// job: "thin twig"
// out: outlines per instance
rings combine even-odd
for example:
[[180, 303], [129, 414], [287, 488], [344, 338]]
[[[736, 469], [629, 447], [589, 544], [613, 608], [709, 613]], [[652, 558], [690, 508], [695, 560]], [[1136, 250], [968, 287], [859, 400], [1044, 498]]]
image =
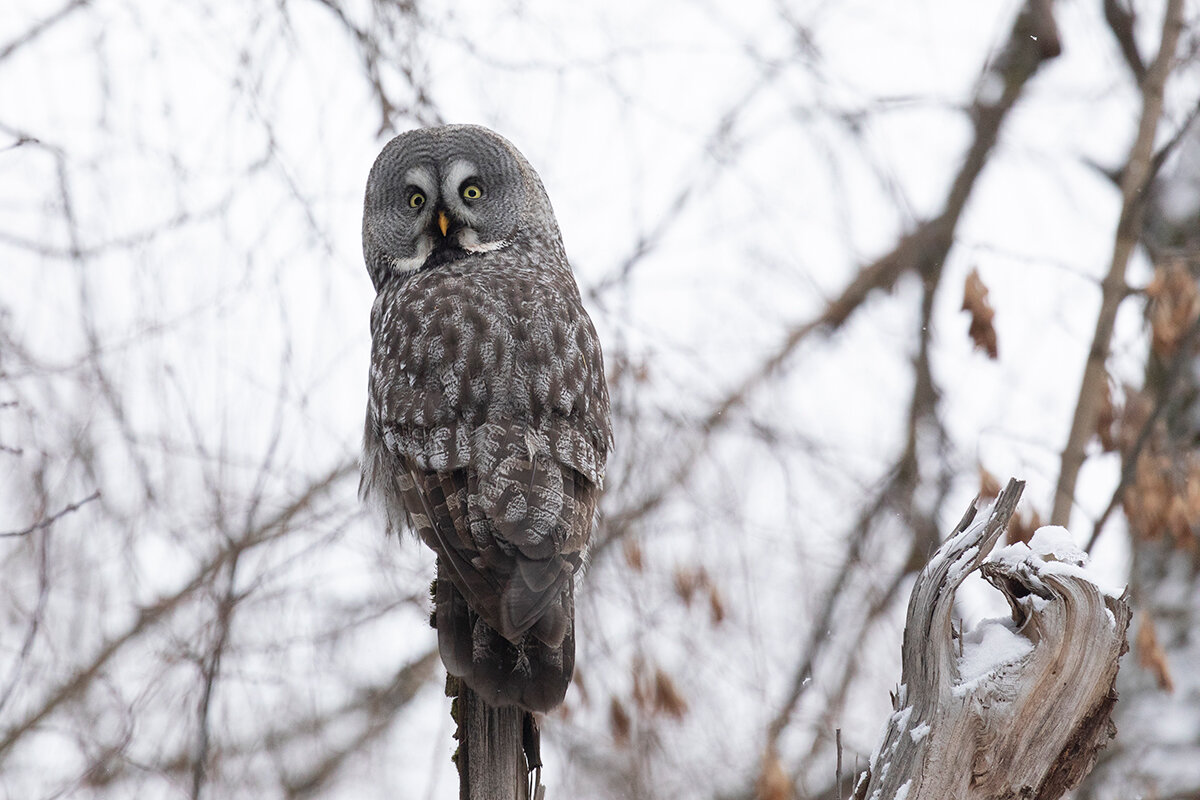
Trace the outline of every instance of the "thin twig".
[[[951, 248], [959, 219], [998, 139], [1003, 122], [1042, 63], [1057, 55], [1060, 47], [1054, 22], [1043, 0], [1032, 0], [1017, 18], [1007, 44], [980, 80], [980, 88], [969, 111], [974, 127], [974, 138], [949, 190], [942, 212], [903, 237], [893, 250], [863, 268], [822, 313], [791, 328], [775, 352], [718, 403], [700, 423], [704, 435], [728, 424], [734, 411], [744, 406], [758, 389], [777, 373], [812, 333], [836, 331], [858, 310], [869, 295], [879, 290], [890, 290], [904, 274], [932, 275], [939, 271]], [[658, 508], [670, 497], [670, 490], [685, 484], [713, 440], [712, 435], [699, 436], [666, 478], [646, 493], [641, 501], [606, 518], [610, 534], [593, 547], [594, 558], [633, 524]], [[997, 82], [1004, 87], [998, 98], [990, 95], [989, 91]]]
[[[440, 662], [435, 647], [404, 665], [387, 686], [364, 692], [354, 702], [339, 709], [330, 718], [321, 720], [322, 728], [348, 724], [348, 718], [362, 721], [360, 730], [344, 744], [324, 753], [315, 763], [305, 765], [305, 770], [285, 779], [287, 797], [296, 800], [321, 795], [328, 790], [330, 782], [345, 763], [365, 750], [370, 743], [388, 731], [398, 712], [412, 701], [422, 687], [426, 685]], [[282, 730], [275, 738], [286, 741], [291, 732]], [[322, 729], [313, 733], [323, 733]]]
[[0, 533], [0, 538], [22, 537], [46, 528], [52, 525], [64, 516], [77, 510], [86, 504], [100, 498], [101, 494], [98, 489], [89, 496], [79, 501], [70, 504], [48, 517], [21, 530]]
[[1135, 14], [1132, 6], [1127, 8], [1118, 0], [1104, 0], [1104, 14], [1110, 29], [1116, 39], [1126, 63], [1138, 84], [1142, 83], [1146, 74], [1146, 67], [1138, 50], [1134, 34]]
[[288, 532], [294, 519], [309, 507], [315, 497], [327, 491], [333, 484], [358, 471], [354, 464], [341, 464], [310, 484], [306, 491], [276, 515], [238, 541], [223, 548], [198, 569], [190, 581], [178, 591], [166, 598], [139, 608], [135, 619], [123, 632], [112, 638], [94, 655], [89, 663], [82, 665], [21, 720], [10, 726], [0, 738], [0, 763], [18, 741], [62, 705], [86, 690], [114, 656], [160, 620], [168, 616], [201, 587], [207, 585], [215, 574], [238, 553], [258, 546]]
[[[937, 391], [929, 364], [928, 339], [934, 294], [940, 282], [944, 261], [952, 244], [955, 227], [971, 191], [999, 135], [1001, 124], [1042, 62], [1058, 53], [1057, 35], [1047, 9], [1035, 0], [1016, 19], [1008, 43], [980, 83], [981, 88], [971, 108], [976, 136], [949, 193], [943, 213], [903, 239], [896, 249], [869, 269], [893, 282], [904, 271], [914, 271], [924, 279], [921, 320], [924, 330], [916, 366], [917, 375], [909, 411], [909, 433], [906, 445], [885, 488], [859, 520], [858, 528], [842, 566], [810, 634], [801, 663], [795, 673], [789, 693], [767, 728], [767, 748], [772, 752], [811, 679], [821, 639], [859, 561], [875, 519], [883, 508], [892, 507], [898, 497], [909, 499], [902, 515], [914, 533], [909, 569], [918, 569], [926, 556], [919, 544], [922, 537], [933, 543], [938, 535], [932, 519], [921, 519], [910, 501], [920, 477], [918, 435], [925, 422], [936, 422]], [[839, 309], [834, 318], [839, 325], [857, 307], [871, 287], [863, 285], [843, 314], [839, 303], [831, 304], [829, 311]], [[999, 98], [985, 97], [986, 88], [995, 80], [1003, 81], [1004, 90]], [[1030, 39], [1035, 30], [1039, 39]]]
[[241, 551], [238, 550], [229, 561], [225, 591], [218, 604], [216, 640], [202, 666], [204, 685], [199, 705], [198, 722], [199, 729], [192, 769], [191, 800], [200, 800], [207, 776], [211, 737], [211, 709], [221, 663], [229, 637], [234, 609], [239, 599], [235, 592]]
[[836, 788], [838, 800], [842, 800], [843, 796], [843, 790], [842, 775], [843, 771], [842, 760], [843, 753], [842, 740], [842, 731], [840, 727], [835, 730], [836, 754], [836, 763], [835, 776]]
[[64, 19], [74, 11], [87, 5], [91, 0], [69, 0], [63, 7], [29, 28], [17, 38], [6, 45], [0, 48], [0, 61], [4, 60], [21, 47], [31, 43], [56, 24]]
[[38, 633], [41, 629], [50, 592], [49, 565], [49, 535], [37, 538], [36, 549], [38, 580], [38, 590], [34, 608], [29, 620], [28, 625], [18, 656], [12, 661], [4, 687], [0, 694], [0, 713], [6, 707], [20, 681], [22, 672], [29, 662], [27, 660], [31, 652]]

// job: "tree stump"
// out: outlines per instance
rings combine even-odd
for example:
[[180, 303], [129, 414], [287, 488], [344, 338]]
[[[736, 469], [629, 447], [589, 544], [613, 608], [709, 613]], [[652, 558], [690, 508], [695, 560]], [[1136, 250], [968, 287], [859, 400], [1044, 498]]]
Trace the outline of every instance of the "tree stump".
[[454, 759], [459, 774], [460, 800], [541, 800], [545, 792], [540, 782], [539, 736], [536, 721], [530, 712], [514, 706], [494, 707], [488, 704], [462, 681], [451, 676], [447, 680], [446, 694], [452, 698], [452, 717], [458, 726], [455, 736], [459, 743]]
[[[1029, 545], [1007, 546], [985, 563], [1015, 509], [1025, 484], [1012, 480], [999, 495], [987, 519], [973, 526], [976, 502], [920, 574], [909, 600], [902, 655], [902, 679], [883, 741], [856, 785], [856, 800], [915, 800], [1027, 798], [1054, 800], [1079, 783], [1095, 763], [1096, 754], [1116, 732], [1111, 720], [1119, 658], [1127, 650], [1126, 633], [1131, 614], [1125, 599], [1101, 592], [1083, 567], [1087, 557], [1072, 545], [1062, 528], [1041, 528]], [[952, 629], [954, 591], [976, 569], [1008, 599], [1013, 621], [988, 621], [964, 637]]]

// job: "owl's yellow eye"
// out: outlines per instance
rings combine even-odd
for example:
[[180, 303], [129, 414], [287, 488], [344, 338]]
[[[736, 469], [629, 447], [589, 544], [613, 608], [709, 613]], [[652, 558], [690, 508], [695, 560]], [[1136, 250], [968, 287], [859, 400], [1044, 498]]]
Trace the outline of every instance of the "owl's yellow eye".
[[480, 187], [474, 184], [464, 186], [461, 192], [463, 198], [469, 200], [476, 200], [480, 199], [482, 195], [482, 191]]
[[408, 205], [412, 208], [420, 208], [426, 201], [425, 195], [418, 191], [414, 191], [409, 197]]

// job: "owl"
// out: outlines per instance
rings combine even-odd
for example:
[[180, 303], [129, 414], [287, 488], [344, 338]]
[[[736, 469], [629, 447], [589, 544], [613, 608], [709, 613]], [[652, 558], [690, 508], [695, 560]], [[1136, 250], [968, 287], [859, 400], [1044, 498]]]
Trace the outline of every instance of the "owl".
[[574, 280], [551, 205], [538, 174], [510, 142], [482, 126], [450, 125], [401, 133], [384, 147], [370, 171], [364, 201], [363, 244], [366, 266], [377, 293], [371, 312], [372, 347], [360, 493], [381, 508], [391, 531], [407, 524], [437, 556], [433, 617], [443, 664], [490, 704], [544, 712], [562, 703], [574, 666], [574, 583], [585, 557], [612, 437], [601, 347]]

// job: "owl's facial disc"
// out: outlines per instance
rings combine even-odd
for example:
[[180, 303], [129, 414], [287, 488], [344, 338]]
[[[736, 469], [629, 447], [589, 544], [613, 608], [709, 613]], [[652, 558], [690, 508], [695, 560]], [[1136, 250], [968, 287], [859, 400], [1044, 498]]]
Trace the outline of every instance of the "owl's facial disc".
[[449, 167], [445, 170], [441, 185], [441, 203], [448, 220], [448, 225], [443, 234], [450, 245], [470, 253], [489, 252], [503, 248], [509, 241], [492, 231], [493, 226], [489, 224], [489, 203], [495, 202], [487, 182], [474, 162], [463, 158], [456, 158], [450, 162]]
[[[493, 252], [509, 246], [515, 237], [527, 195], [518, 164], [506, 150], [481, 147], [480, 141], [473, 139], [463, 142], [448, 142], [442, 152], [414, 150], [412, 158], [400, 163], [388, 179], [373, 179], [368, 188], [377, 193], [368, 199], [364, 239], [368, 247], [378, 246], [388, 272], [400, 275], [433, 268], [479, 254]], [[403, 142], [405, 134], [392, 141]]]
[[415, 215], [414, 229], [418, 231], [412, 242], [412, 255], [393, 257], [391, 264], [394, 271], [401, 274], [418, 270], [435, 250], [435, 238], [428, 231], [428, 220], [435, 215], [434, 209], [437, 198], [437, 182], [432, 173], [424, 167], [419, 166], [410, 169], [403, 175], [406, 187], [403, 197], [404, 206], [402, 213]]

